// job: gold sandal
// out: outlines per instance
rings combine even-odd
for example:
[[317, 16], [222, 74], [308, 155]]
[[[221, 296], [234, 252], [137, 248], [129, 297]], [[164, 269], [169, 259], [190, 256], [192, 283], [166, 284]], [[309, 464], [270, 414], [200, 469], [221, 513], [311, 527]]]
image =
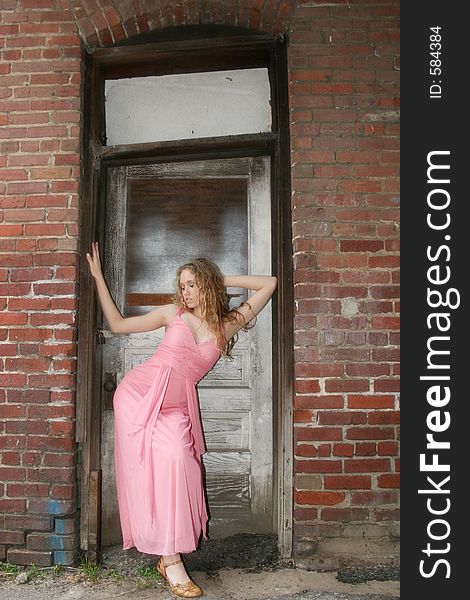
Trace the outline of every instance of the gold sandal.
[[157, 569], [166, 582], [170, 587], [172, 592], [177, 596], [184, 598], [200, 597], [203, 593], [201, 588], [191, 580], [185, 583], [181, 583], [173, 584], [170, 582], [166, 573], [166, 567], [172, 566], [183, 562], [181, 559], [165, 564], [162, 556], [157, 564]]

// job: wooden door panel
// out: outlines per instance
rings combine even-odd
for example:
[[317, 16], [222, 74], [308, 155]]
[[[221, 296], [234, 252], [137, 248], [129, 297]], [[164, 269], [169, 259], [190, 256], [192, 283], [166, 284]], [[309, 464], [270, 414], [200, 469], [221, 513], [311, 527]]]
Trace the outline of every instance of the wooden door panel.
[[211, 449], [222, 449], [226, 447], [232, 449], [245, 450], [249, 450], [250, 444], [250, 418], [246, 411], [234, 412], [220, 410], [219, 412], [206, 410], [204, 412], [204, 430], [207, 447]]

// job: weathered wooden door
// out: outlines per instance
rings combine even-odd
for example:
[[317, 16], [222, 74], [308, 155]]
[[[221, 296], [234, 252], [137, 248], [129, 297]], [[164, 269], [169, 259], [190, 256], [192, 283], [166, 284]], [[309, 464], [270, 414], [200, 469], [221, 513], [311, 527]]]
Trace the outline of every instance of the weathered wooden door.
[[[157, 304], [170, 302], [176, 288], [175, 272], [178, 266], [189, 259], [204, 256], [215, 261], [225, 274], [271, 273], [270, 158], [259, 157], [114, 167], [108, 169], [105, 218], [104, 272], [112, 294], [123, 315], [141, 314]], [[212, 537], [221, 537], [240, 532], [269, 532], [273, 530], [272, 468], [273, 464], [271, 309], [270, 304], [258, 317], [255, 327], [241, 335], [234, 349], [232, 361], [221, 359], [198, 386], [201, 411], [208, 450], [204, 457], [210, 518], [209, 533]], [[163, 330], [144, 334], [118, 335], [108, 332], [105, 322], [103, 332], [102, 409], [102, 544], [117, 543], [121, 541], [114, 474], [112, 397], [114, 387], [128, 370], [152, 355], [163, 335]], [[244, 290], [230, 290], [235, 306], [243, 299]]]

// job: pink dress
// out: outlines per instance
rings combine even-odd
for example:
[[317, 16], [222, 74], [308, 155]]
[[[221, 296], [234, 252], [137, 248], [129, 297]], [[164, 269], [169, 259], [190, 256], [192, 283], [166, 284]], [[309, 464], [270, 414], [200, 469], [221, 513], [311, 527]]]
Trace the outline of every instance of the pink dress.
[[178, 309], [166, 331], [163, 339], [153, 356], [127, 373], [114, 392], [115, 435], [114, 446], [117, 494], [124, 550], [134, 547], [147, 554], [167, 555], [195, 551], [202, 533], [205, 538], [207, 517], [201, 465], [201, 454], [206, 452], [196, 390], [196, 385], [216, 363], [220, 356], [213, 338], [197, 344], [189, 327], [181, 317], [182, 310]]

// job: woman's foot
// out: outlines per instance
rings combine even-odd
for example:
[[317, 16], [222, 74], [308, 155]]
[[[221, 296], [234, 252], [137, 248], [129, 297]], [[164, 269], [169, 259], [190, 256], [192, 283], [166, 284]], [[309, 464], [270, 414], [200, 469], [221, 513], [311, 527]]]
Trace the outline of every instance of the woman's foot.
[[188, 598], [198, 597], [202, 595], [202, 589], [190, 579], [186, 571], [179, 555], [165, 556], [162, 556], [158, 562], [157, 569], [162, 576], [169, 585], [173, 593], [179, 597]]
[[167, 578], [173, 585], [177, 583], [186, 583], [190, 581], [190, 579], [187, 573], [184, 565], [181, 559], [180, 554], [175, 555], [167, 556], [162, 557], [165, 567]]

